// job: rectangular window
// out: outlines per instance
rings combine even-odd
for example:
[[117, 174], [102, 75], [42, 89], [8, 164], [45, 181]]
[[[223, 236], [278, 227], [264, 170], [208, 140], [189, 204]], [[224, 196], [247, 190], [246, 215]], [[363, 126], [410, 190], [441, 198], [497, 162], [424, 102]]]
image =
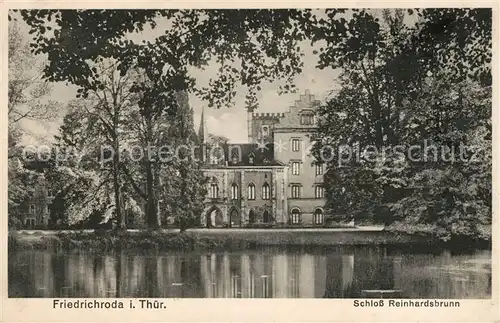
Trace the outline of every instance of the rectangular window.
[[314, 115], [310, 114], [304, 114], [306, 115], [301, 115], [301, 124], [306, 125], [313, 125], [314, 123]]
[[298, 139], [292, 139], [292, 151], [296, 152], [300, 151], [300, 140]]
[[299, 175], [300, 173], [300, 163], [298, 162], [292, 162], [292, 174], [295, 175]]
[[291, 190], [292, 188], [292, 198], [300, 198], [300, 185], [292, 185]]
[[316, 164], [315, 168], [316, 170], [316, 175], [322, 175], [323, 173], [323, 164]]
[[35, 205], [30, 205], [30, 212], [31, 214], [35, 214]]
[[320, 186], [316, 186], [315, 189], [315, 198], [323, 198], [324, 196], [324, 188]]

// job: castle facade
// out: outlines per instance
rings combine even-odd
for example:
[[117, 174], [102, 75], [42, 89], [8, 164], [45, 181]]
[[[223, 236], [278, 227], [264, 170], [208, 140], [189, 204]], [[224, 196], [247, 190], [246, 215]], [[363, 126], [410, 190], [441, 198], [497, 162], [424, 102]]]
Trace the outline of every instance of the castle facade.
[[[208, 178], [204, 212], [200, 216], [200, 227], [311, 227], [324, 226], [324, 210], [323, 165], [315, 162], [309, 151], [312, 144], [310, 137], [316, 126], [315, 108], [320, 104], [307, 90], [285, 113], [256, 113], [250, 108], [247, 113], [248, 142], [232, 144], [210, 142], [203, 111], [198, 136], [202, 149], [203, 172]], [[22, 220], [24, 228], [47, 228], [50, 215], [49, 208], [54, 198], [49, 183], [45, 182], [36, 184], [34, 195], [26, 204], [26, 212]], [[163, 225], [173, 224], [174, 216], [166, 214], [159, 208]], [[133, 219], [128, 219], [129, 225], [133, 224]], [[145, 201], [141, 207], [145, 210]]]
[[310, 153], [312, 144], [310, 136], [316, 127], [315, 109], [320, 103], [307, 90], [285, 113], [254, 113], [253, 109], [248, 109], [248, 142], [239, 144], [215, 143], [207, 143], [207, 132], [203, 112], [198, 135], [204, 146], [203, 162], [205, 166], [203, 170], [209, 179], [204, 212], [201, 216], [200, 222], [202, 227], [252, 227], [281, 226], [313, 227], [324, 225], [324, 209], [323, 164], [316, 163]]

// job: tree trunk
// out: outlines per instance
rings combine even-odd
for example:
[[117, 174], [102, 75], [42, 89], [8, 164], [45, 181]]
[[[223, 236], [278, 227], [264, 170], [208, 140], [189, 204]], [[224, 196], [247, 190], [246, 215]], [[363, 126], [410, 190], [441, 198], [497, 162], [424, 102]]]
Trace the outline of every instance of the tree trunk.
[[146, 178], [147, 184], [146, 182], [147, 190], [147, 210], [148, 228], [156, 229], [160, 227], [157, 214], [157, 205], [155, 196], [154, 181], [153, 171], [152, 167], [152, 163], [149, 159], [146, 163]]
[[180, 216], [179, 221], [179, 225], [180, 233], [182, 233], [186, 231], [188, 227], [186, 222], [183, 216]]
[[151, 146], [153, 136], [153, 132], [152, 117], [151, 111], [148, 111], [145, 113], [146, 117], [146, 134], [147, 146], [145, 166], [146, 166], [146, 177], [147, 211], [148, 227], [152, 229], [158, 229], [160, 226], [158, 217], [157, 206], [156, 194], [155, 187], [155, 177], [154, 179], [152, 156], [150, 156], [150, 151], [149, 149]]
[[375, 146], [378, 148], [382, 148], [383, 146], [384, 141], [383, 136], [383, 123], [382, 110], [380, 102], [378, 98], [378, 94], [374, 93], [374, 97], [372, 98], [373, 106], [373, 115], [375, 127]]
[[123, 215], [121, 202], [121, 185], [119, 175], [120, 175], [119, 164], [119, 148], [117, 136], [115, 132], [115, 136], [113, 144], [114, 153], [113, 160], [113, 182], [115, 203], [115, 207], [116, 217], [119, 229], [126, 229], [126, 224], [125, 219]]
[[187, 195], [187, 185], [186, 180], [187, 172], [184, 165], [183, 165], [181, 161], [180, 166], [181, 164], [180, 175], [181, 179], [180, 200], [181, 204], [183, 204], [181, 207], [183, 214], [180, 214], [179, 219], [179, 224], [180, 232], [185, 232], [188, 227], [188, 223], [187, 219], [188, 219], [190, 214], [188, 213], [189, 211], [190, 206], [187, 204], [190, 202], [186, 195]]
[[161, 194], [160, 195], [161, 189], [159, 173], [160, 174], [159, 163], [155, 163], [151, 166], [153, 166], [153, 181], [155, 198], [156, 208], [156, 214], [157, 224], [159, 228], [161, 228], [162, 222], [160, 206]]

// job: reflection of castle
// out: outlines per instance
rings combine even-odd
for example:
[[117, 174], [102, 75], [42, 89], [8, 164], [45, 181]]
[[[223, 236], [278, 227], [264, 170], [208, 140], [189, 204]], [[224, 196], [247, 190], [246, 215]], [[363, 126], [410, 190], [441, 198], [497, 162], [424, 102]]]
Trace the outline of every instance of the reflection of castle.
[[325, 256], [293, 254], [288, 256], [284, 254], [268, 255], [258, 252], [241, 255], [228, 253], [202, 255], [200, 264], [202, 281], [204, 282], [203, 297], [210, 298], [313, 298], [322, 297], [325, 287], [324, 281], [326, 277], [325, 267], [326, 263]]
[[[113, 297], [260, 298], [359, 298], [364, 290], [403, 290], [403, 297], [448, 298], [491, 298], [491, 272], [484, 272], [483, 263], [476, 265], [470, 263], [470, 255], [452, 257], [448, 252], [438, 256], [419, 254], [402, 257], [398, 255], [387, 255], [383, 248], [359, 248], [340, 252], [316, 253], [275, 252], [265, 253], [258, 251], [211, 253], [158, 253], [146, 255], [119, 251], [103, 255], [86, 253], [55, 254], [40, 251], [16, 253], [9, 260], [9, 297]], [[458, 264], [467, 264], [459, 271], [449, 270]], [[483, 259], [490, 259], [491, 254], [483, 254]]]
[[198, 135], [203, 146], [202, 158], [205, 164], [204, 171], [209, 178], [205, 211], [201, 219], [202, 226], [213, 227], [259, 225], [323, 226], [324, 222], [323, 207], [324, 203], [323, 172], [323, 165], [315, 163], [309, 152], [311, 145], [309, 136], [314, 129], [316, 121], [315, 108], [320, 104], [307, 90], [286, 113], [253, 113], [253, 108], [248, 108], [248, 133], [249, 143], [235, 144], [208, 142], [208, 134], [203, 113], [201, 117], [200, 127]]

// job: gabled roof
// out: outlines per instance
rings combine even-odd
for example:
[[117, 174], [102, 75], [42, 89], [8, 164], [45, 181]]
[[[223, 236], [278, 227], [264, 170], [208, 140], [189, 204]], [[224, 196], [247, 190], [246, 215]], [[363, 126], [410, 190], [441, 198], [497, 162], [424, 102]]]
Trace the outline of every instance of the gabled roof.
[[274, 159], [274, 145], [271, 143], [266, 144], [248, 143], [230, 143], [222, 145], [224, 151], [225, 159], [229, 167], [232, 166], [284, 166], [284, 164]]
[[[249, 143], [244, 144], [232, 144], [228, 145], [228, 150], [231, 149], [228, 161], [229, 166], [273, 166], [284, 165], [278, 161], [274, 160], [274, 145], [271, 143], [265, 144]], [[234, 157], [240, 157], [237, 154], [238, 149], [233, 147], [240, 147], [241, 153], [241, 158], [238, 158], [238, 162], [235, 162]]]

